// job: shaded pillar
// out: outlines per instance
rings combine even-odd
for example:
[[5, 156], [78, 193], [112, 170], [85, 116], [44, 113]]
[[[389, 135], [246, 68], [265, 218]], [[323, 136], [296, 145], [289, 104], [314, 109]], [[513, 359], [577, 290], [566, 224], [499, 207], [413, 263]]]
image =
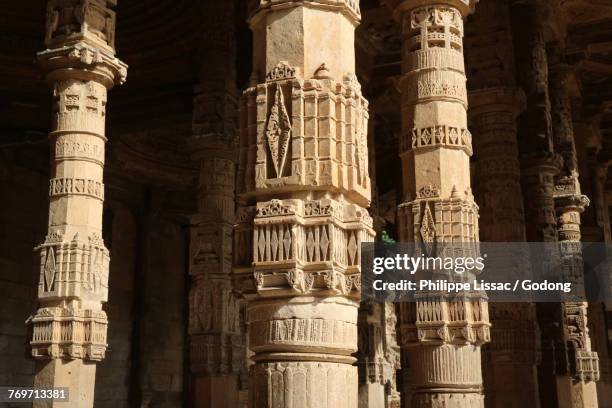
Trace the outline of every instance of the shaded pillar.
[[[403, 132], [400, 142], [404, 194], [406, 201], [399, 206], [398, 213], [401, 240], [432, 246], [436, 243], [465, 243], [475, 248], [478, 241], [478, 210], [471, 191], [470, 174], [470, 157], [472, 153], [472, 138], [467, 126], [467, 97], [463, 50], [464, 18], [476, 3], [457, 0], [429, 1], [407, 1], [391, 2], [396, 18], [400, 21], [403, 38], [404, 73], [399, 85], [402, 96], [402, 111]], [[481, 345], [490, 341], [487, 298], [463, 298], [450, 301], [441, 293], [433, 293], [427, 298], [400, 305], [400, 345], [408, 357], [410, 385], [409, 395], [404, 396], [405, 406], [413, 408], [439, 406], [470, 407], [484, 407], [481, 365]], [[457, 306], [466, 312], [460, 317], [451, 311]]]
[[[480, 239], [484, 242], [524, 242], [526, 238], [523, 193], [520, 183], [520, 171], [517, 124], [517, 117], [525, 108], [525, 95], [517, 86], [509, 2], [505, 0], [487, 0], [479, 3], [475, 14], [471, 16], [466, 35], [466, 58], [470, 69], [468, 73], [469, 103], [470, 107], [469, 114], [474, 143], [477, 188], [476, 199], [480, 209]], [[508, 303], [494, 302], [489, 305], [491, 324], [491, 343], [483, 347], [483, 365], [484, 385], [486, 390], [485, 406], [500, 408], [539, 407], [537, 365], [539, 361], [539, 331], [535, 315], [535, 305], [527, 303]], [[496, 271], [505, 276], [513, 276], [516, 271], [529, 271], [529, 253], [513, 252], [509, 246], [503, 257], [493, 257], [487, 260], [487, 269]]]
[[[552, 136], [552, 122], [549, 92], [548, 63], [546, 48], [546, 37], [547, 27], [550, 17], [546, 3], [538, 0], [518, 2], [511, 3], [511, 17], [513, 28], [514, 50], [518, 85], [523, 89], [526, 95], [526, 110], [518, 117], [519, 146], [521, 165], [521, 181], [524, 198], [527, 241], [556, 243], [558, 239], [556, 216], [554, 199], [555, 179], [562, 165], [562, 158], [554, 152]], [[536, 315], [541, 334], [541, 362], [538, 368], [538, 384], [541, 407], [558, 407], [558, 398], [554, 374], [559, 369], [559, 358], [563, 351], [559, 327], [561, 312], [559, 305], [554, 303], [537, 303], [536, 308]], [[532, 254], [532, 262], [541, 262], [541, 266], [554, 265], [558, 262], [558, 253], [551, 251], [544, 256]]]
[[235, 83], [236, 42], [234, 25], [229, 23], [224, 30], [216, 31], [213, 37], [209, 27], [217, 27], [218, 21], [233, 22], [235, 17], [234, 2], [230, 1], [206, 2], [198, 4], [203, 28], [200, 36], [198, 78], [193, 102], [192, 135], [190, 145], [192, 158], [198, 162], [200, 167], [198, 193], [198, 213], [191, 217], [189, 317], [189, 348], [190, 370], [192, 374], [193, 406], [205, 408], [237, 408], [239, 403], [240, 376], [245, 370], [245, 345], [240, 310], [241, 306], [233, 291], [231, 276], [232, 264], [232, 238], [235, 215], [235, 185], [238, 145], [238, 93]]
[[[580, 291], [584, 291], [584, 269], [581, 244], [581, 215], [589, 204], [589, 199], [581, 193], [577, 155], [572, 120], [571, 89], [576, 80], [569, 66], [557, 65], [553, 72], [551, 84], [554, 145], [563, 158], [563, 165], [555, 183], [555, 200], [561, 256], [563, 280], [571, 283]], [[562, 338], [567, 349], [568, 371], [555, 373], [559, 398], [559, 407], [578, 408], [594, 408], [598, 406], [596, 384], [600, 377], [598, 354], [591, 349], [591, 341], [587, 324], [587, 302], [564, 302], [562, 306]]]
[[38, 54], [38, 59], [54, 92], [53, 125], [49, 138], [51, 145], [51, 177], [49, 185], [49, 225], [47, 238], [36, 250], [40, 257], [40, 277], [38, 289], [38, 311], [28, 320], [32, 327], [31, 352], [36, 361], [35, 388], [69, 387], [70, 403], [47, 402], [35, 402], [33, 406], [93, 407], [96, 363], [104, 358], [107, 344], [107, 315], [101, 306], [107, 301], [109, 254], [102, 239], [102, 215], [104, 196], [105, 122], [107, 90], [125, 80], [127, 67], [115, 57], [114, 44], [115, 14], [111, 9], [115, 1], [97, 0], [85, 2], [72, 2], [49, 0], [48, 5], [45, 43], [48, 48]]
[[366, 209], [370, 202], [367, 141], [368, 107], [355, 76], [354, 31], [360, 19], [359, 3], [352, 1], [304, 1], [252, 1], [251, 28], [254, 35], [254, 68], [251, 85], [243, 94], [241, 110], [238, 192], [239, 207], [235, 232], [234, 273], [238, 289], [248, 302], [249, 348], [253, 353], [249, 389], [251, 406], [261, 408], [304, 407], [357, 408], [358, 391], [357, 368], [352, 354], [357, 351], [357, 320], [360, 284], [360, 244], [373, 240], [372, 220]]
[[[476, 165], [478, 176], [482, 226], [480, 237], [483, 242], [525, 242], [525, 223], [518, 154], [516, 119], [524, 104], [524, 94], [515, 88], [496, 87], [470, 93], [470, 114], [472, 118], [475, 149], [479, 157]], [[488, 305], [492, 325], [491, 342], [484, 350], [485, 385], [487, 389], [486, 402], [487, 407], [539, 407], [539, 398], [537, 384], [537, 365], [539, 361], [539, 332], [535, 315], [535, 306], [531, 303], [512, 303], [499, 302]], [[512, 276], [513, 271], [529, 268], [529, 253], [509, 253], [501, 259], [496, 258], [489, 261], [486, 268], [507, 269], [507, 276]]]

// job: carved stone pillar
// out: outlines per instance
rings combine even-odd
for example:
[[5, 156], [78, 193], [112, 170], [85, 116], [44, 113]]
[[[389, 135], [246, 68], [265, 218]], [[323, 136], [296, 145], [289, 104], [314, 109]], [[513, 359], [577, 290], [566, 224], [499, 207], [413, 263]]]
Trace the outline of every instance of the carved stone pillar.
[[[198, 133], [203, 129], [194, 124], [194, 135], [192, 139], [193, 157], [200, 161], [199, 214], [192, 216], [190, 273], [192, 281], [189, 297], [189, 352], [194, 391], [193, 399], [195, 407], [235, 407], [238, 402], [239, 376], [243, 369], [245, 354], [243, 336], [240, 321], [240, 304], [234, 295], [231, 278], [232, 252], [232, 231], [235, 214], [234, 192], [236, 139], [232, 133]], [[195, 98], [200, 100], [207, 97], [201, 94]], [[236, 100], [228, 96], [227, 103]]]
[[396, 330], [397, 320], [394, 303], [362, 303], [359, 313], [358, 327], [359, 331], [358, 354], [357, 354], [359, 370], [359, 407], [366, 408], [400, 408], [400, 398], [396, 382], [396, 373], [400, 366], [400, 351], [396, 339]]
[[[480, 237], [482, 242], [525, 242], [525, 219], [523, 197], [520, 181], [520, 169], [516, 118], [525, 108], [525, 95], [516, 85], [516, 76], [509, 5], [507, 0], [488, 0], [479, 3], [475, 15], [471, 17], [466, 36], [466, 56], [470, 71], [468, 75], [470, 118], [476, 155], [476, 180], [478, 184], [476, 199], [480, 209]], [[496, 302], [489, 305], [491, 324], [491, 343], [483, 348], [483, 365], [484, 385], [486, 390], [485, 406], [500, 408], [528, 406], [538, 408], [537, 367], [539, 359], [539, 333], [535, 315], [535, 305], [527, 303], [502, 303]], [[515, 270], [526, 270], [529, 266], [529, 254], [508, 252], [503, 258], [495, 257], [487, 261], [487, 268], [511, 277]]]
[[357, 350], [357, 314], [360, 285], [360, 244], [373, 241], [372, 219], [365, 209], [370, 203], [367, 138], [368, 107], [354, 73], [354, 30], [360, 19], [358, 3], [350, 0], [318, 1], [261, 0], [254, 2], [250, 22], [254, 35], [254, 68], [251, 87], [244, 92], [241, 111], [240, 162], [238, 180], [240, 208], [237, 216], [234, 272], [238, 287], [248, 301], [249, 347], [253, 351], [249, 390], [251, 407], [300, 407], [353, 408], [357, 406], [357, 368], [352, 354]]
[[[578, 170], [578, 164], [572, 122], [572, 115], [570, 95], [570, 88], [573, 76], [568, 67], [558, 66], [554, 72], [551, 83], [554, 139], [556, 149], [562, 155], [564, 162], [556, 182], [554, 194], [558, 224], [559, 240], [562, 244], [561, 260], [564, 274], [563, 279], [572, 283], [580, 288], [584, 287], [584, 268], [582, 260], [580, 218], [589, 202], [588, 198], [581, 193]], [[598, 407], [595, 381], [599, 380], [599, 360], [596, 352], [592, 351], [587, 325], [587, 302], [566, 302], [561, 305], [563, 340], [568, 350], [569, 372], [556, 372], [557, 386], [560, 407], [577, 408]]]
[[[470, 115], [472, 119], [475, 149], [478, 153], [477, 166], [482, 224], [481, 239], [486, 242], [525, 242], [525, 224], [518, 155], [516, 117], [523, 108], [524, 94], [515, 88], [496, 87], [470, 92]], [[490, 303], [489, 308], [492, 326], [491, 342], [483, 351], [485, 358], [484, 366], [485, 370], [486, 403], [488, 407], [504, 408], [510, 406], [521, 406], [538, 407], [537, 366], [539, 359], [539, 333], [535, 315], [535, 306], [530, 303]], [[501, 260], [493, 259], [488, 263], [487, 268], [508, 268], [509, 277], [513, 268], [529, 268], [528, 254], [516, 253]]]
[[240, 303], [233, 293], [232, 276], [232, 235], [235, 216], [235, 185], [238, 145], [238, 92], [235, 85], [235, 36], [233, 24], [226, 24], [234, 20], [234, 1], [210, 2], [199, 2], [203, 30], [201, 34], [199, 54], [200, 58], [199, 76], [193, 103], [193, 135], [190, 141], [192, 157], [200, 163], [200, 172], [198, 192], [198, 213], [191, 218], [191, 232], [190, 267], [191, 285], [189, 297], [189, 342], [190, 364], [193, 382], [193, 402], [195, 407], [211, 408], [216, 407], [234, 408], [238, 406], [238, 393], [240, 386], [240, 374], [244, 371], [245, 359], [244, 333], [240, 319]]
[[[511, 2], [511, 14], [518, 85], [526, 92], [526, 110], [518, 117], [519, 147], [521, 159], [521, 181], [524, 196], [527, 242], [556, 242], [558, 238], [554, 198], [555, 178], [561, 168], [562, 158], [553, 151], [552, 126], [548, 81], [548, 60], [546, 50], [546, 37], [547, 25], [550, 21], [545, 2], [537, 0]], [[561, 319], [559, 304], [551, 303], [537, 303], [536, 308], [537, 321], [541, 332], [541, 349], [542, 361], [538, 368], [538, 384], [540, 403], [543, 408], [557, 406], [558, 398], [553, 373], [560, 369], [558, 365], [560, 356], [563, 352], [563, 345], [560, 341], [559, 323]], [[532, 257], [532, 262], [541, 262], [543, 266], [556, 264], [558, 254], [552, 252], [545, 255]]]
[[[472, 153], [472, 138], [467, 126], [467, 98], [463, 51], [463, 19], [476, 3], [459, 0], [407, 1], [391, 2], [396, 18], [400, 21], [404, 42], [404, 74], [401, 80], [403, 133], [400, 144], [404, 189], [406, 201], [400, 205], [398, 213], [401, 240], [427, 244], [438, 243], [476, 243], [478, 239], [478, 210], [471, 191], [470, 176], [470, 157]], [[406, 397], [407, 406], [414, 408], [435, 406], [484, 407], [481, 367], [481, 344], [489, 341], [488, 305], [485, 298], [447, 301], [443, 295], [432, 294], [428, 299], [400, 305], [400, 345], [408, 355], [411, 384], [410, 395]], [[459, 320], [452, 310], [458, 306], [467, 313]]]
[[35, 249], [40, 255], [40, 278], [38, 290], [38, 311], [27, 320], [32, 327], [31, 352], [36, 361], [35, 388], [70, 387], [70, 403], [35, 402], [33, 406], [93, 407], [96, 363], [105, 357], [108, 319], [101, 305], [107, 301], [109, 254], [102, 239], [102, 215], [104, 195], [103, 175], [105, 152], [105, 122], [107, 90], [125, 81], [127, 66], [115, 57], [114, 45], [115, 13], [110, 9], [117, 2], [103, 0], [81, 1], [49, 0], [47, 9], [46, 50], [38, 53], [38, 59], [44, 69], [47, 81], [54, 87], [54, 122], [49, 137], [51, 145], [51, 177], [49, 187], [50, 202], [48, 235], [43, 243]]

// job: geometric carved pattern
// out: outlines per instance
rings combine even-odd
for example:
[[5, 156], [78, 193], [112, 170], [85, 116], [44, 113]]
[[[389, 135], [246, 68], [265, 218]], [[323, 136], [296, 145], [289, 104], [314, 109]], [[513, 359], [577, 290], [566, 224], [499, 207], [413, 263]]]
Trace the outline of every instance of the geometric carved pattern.
[[85, 297], [89, 300], [97, 299], [101, 302], [106, 302], [108, 295], [108, 276], [109, 254], [100, 238], [94, 235], [86, 241], [81, 241], [77, 235], [70, 242], [54, 242], [49, 237], [45, 243], [36, 248], [40, 253], [40, 274], [38, 295], [39, 299], [52, 298], [59, 296], [80, 297]]
[[68, 358], [72, 359], [79, 358], [97, 361], [104, 359], [106, 347], [106, 327], [108, 323], [106, 313], [102, 311], [98, 311], [74, 309], [68, 309], [56, 307], [38, 309], [37, 314], [28, 320], [33, 326], [33, 336], [31, 342], [32, 356], [36, 358]]
[[275, 101], [270, 114], [266, 131], [266, 136], [277, 177], [280, 177], [284, 165], [290, 138], [291, 124], [285, 106], [283, 94], [280, 86], [278, 86], [275, 95]]
[[270, 74], [274, 79], [245, 91], [242, 101], [242, 108], [247, 120], [242, 129], [241, 157], [245, 160], [240, 162], [238, 178], [238, 191], [266, 194], [281, 192], [287, 188], [303, 190], [320, 189], [342, 192], [354, 202], [366, 207], [369, 201], [370, 185], [367, 164], [367, 101], [362, 97], [358, 84], [352, 75], [345, 75], [342, 82], [334, 82], [328, 79], [314, 79], [303, 80], [298, 77], [283, 79], [280, 72], [293, 74], [289, 67], [283, 66]]
[[468, 154], [472, 155], [472, 137], [468, 129], [459, 129], [455, 127], [443, 126], [437, 126], [428, 128], [414, 129], [411, 136], [411, 141], [409, 145], [404, 144], [402, 148], [404, 150], [414, 149], [422, 147], [427, 147], [440, 145], [442, 146], [451, 147], [455, 146], [459, 148], [465, 149]]
[[372, 220], [366, 212], [351, 204], [328, 199], [306, 201], [296, 200], [275, 200], [257, 204], [257, 215], [254, 220], [253, 239], [254, 244], [253, 263], [256, 274], [259, 278], [258, 290], [268, 291], [280, 283], [279, 276], [285, 276], [284, 285], [290, 286], [299, 293], [309, 293], [313, 288], [321, 290], [338, 290], [346, 295], [351, 291], [360, 289], [352, 277], [344, 277], [342, 271], [353, 273], [353, 268], [357, 267], [360, 259], [360, 243], [373, 241]]

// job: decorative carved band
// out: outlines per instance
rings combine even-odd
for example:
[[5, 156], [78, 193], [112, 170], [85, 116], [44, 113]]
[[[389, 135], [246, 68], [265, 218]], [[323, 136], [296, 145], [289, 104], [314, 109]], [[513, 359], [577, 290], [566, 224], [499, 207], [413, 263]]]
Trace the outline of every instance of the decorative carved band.
[[265, 351], [269, 349], [280, 350], [285, 346], [287, 350], [291, 349], [303, 352], [305, 347], [326, 348], [354, 350], [357, 340], [357, 328], [356, 323], [336, 320], [331, 319], [288, 319], [252, 322], [250, 326], [250, 337], [249, 346], [255, 351]]
[[33, 325], [33, 336], [30, 343], [32, 348], [32, 356], [36, 358], [64, 358], [75, 359], [79, 358], [97, 361], [104, 359], [107, 344], [106, 340], [108, 320], [105, 311], [99, 311], [76, 309], [67, 309], [56, 307], [38, 309], [37, 314], [28, 320]]
[[302, 5], [310, 7], [327, 8], [343, 11], [348, 16], [357, 24], [360, 20], [361, 16], [359, 0], [256, 0], [254, 6], [256, 7], [250, 7], [251, 14], [268, 9], [274, 10], [284, 7], [294, 7], [297, 5]]
[[404, 320], [400, 325], [400, 345], [405, 346], [417, 343], [446, 344], [464, 345], [469, 344], [480, 345], [490, 341], [490, 326], [488, 312], [488, 303], [485, 298], [469, 297], [471, 298], [446, 299], [438, 295], [432, 294], [429, 298], [420, 299], [415, 303], [407, 303], [401, 305]]
[[406, 151], [413, 149], [435, 147], [460, 148], [465, 151], [468, 155], [472, 155], [472, 136], [468, 129], [451, 126], [440, 125], [440, 126], [413, 129], [411, 134], [410, 141], [405, 136], [403, 139], [402, 151]]
[[462, 53], [452, 49], [436, 48], [432, 48], [428, 49], [411, 52], [406, 56], [407, 70], [412, 71], [436, 68], [439, 69], [444, 69], [453, 70], [461, 73], [465, 72], [465, 65], [463, 55]]
[[93, 136], [88, 137], [81, 134], [78, 135], [69, 133], [58, 135], [55, 144], [55, 160], [89, 160], [102, 166], [104, 163], [104, 144], [105, 140], [99, 137]]
[[50, 179], [49, 194], [50, 197], [55, 197], [67, 195], [83, 195], [98, 199], [102, 201], [104, 200], [104, 184], [96, 180], [80, 178], [58, 178], [56, 179]]

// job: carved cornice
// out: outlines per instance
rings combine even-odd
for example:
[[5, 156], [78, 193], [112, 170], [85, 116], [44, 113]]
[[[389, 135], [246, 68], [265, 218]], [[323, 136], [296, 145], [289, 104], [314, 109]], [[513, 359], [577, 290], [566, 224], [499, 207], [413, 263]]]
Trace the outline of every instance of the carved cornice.
[[554, 176], [558, 174], [563, 164], [563, 159], [559, 154], [546, 152], [537, 153], [521, 156], [521, 173], [526, 176], [536, 176], [540, 174], [544, 174], [550, 176]]
[[468, 93], [468, 98], [470, 109], [469, 114], [474, 117], [480, 114], [493, 111], [510, 111], [517, 115], [526, 109], [526, 100], [524, 92], [521, 89], [512, 87], [494, 87], [475, 90]]
[[453, 7], [460, 11], [463, 17], [465, 17], [474, 12], [476, 5], [480, 0], [382, 0], [393, 12], [394, 18], [399, 19], [402, 14], [419, 7], [436, 6], [446, 6]]
[[357, 26], [361, 20], [361, 13], [359, 5], [359, 0], [259, 0], [249, 2], [249, 12], [250, 16], [249, 21], [252, 27], [267, 13], [288, 8], [299, 7], [299, 6], [312, 8], [325, 9], [333, 11], [340, 11], [351, 21]]
[[101, 49], [95, 48], [83, 42], [78, 43], [54, 49], [48, 49], [37, 54], [38, 59], [43, 69], [47, 74], [48, 81], [52, 82], [64, 79], [95, 80], [103, 84], [108, 88], [112, 88], [116, 84], [121, 84], [125, 82], [127, 75], [127, 65], [110, 53]]

